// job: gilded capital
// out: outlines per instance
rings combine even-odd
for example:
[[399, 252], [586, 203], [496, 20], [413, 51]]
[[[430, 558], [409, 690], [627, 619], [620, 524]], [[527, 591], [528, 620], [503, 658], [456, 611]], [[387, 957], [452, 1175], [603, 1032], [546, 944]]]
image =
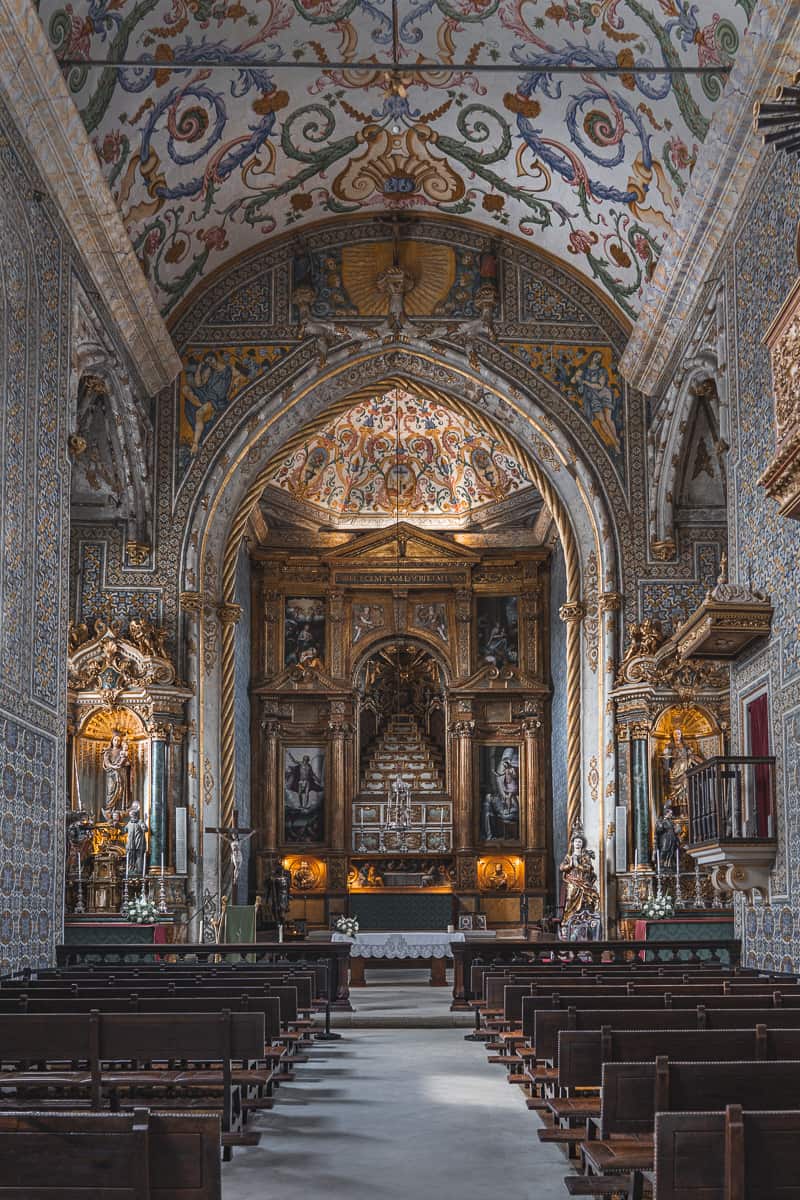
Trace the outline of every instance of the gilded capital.
[[559, 616], [563, 623], [568, 623], [579, 622], [583, 620], [586, 612], [584, 604], [579, 601], [565, 603], [559, 607]]
[[185, 612], [194, 616], [199, 616], [203, 611], [205, 604], [205, 597], [203, 593], [199, 591], [185, 591], [180, 594], [180, 606]]
[[622, 597], [621, 593], [613, 591], [609, 591], [601, 594], [599, 605], [601, 612], [617, 612], [621, 610], [622, 604]]
[[631, 738], [640, 740], [647, 739], [651, 731], [651, 724], [645, 720], [631, 724], [630, 728]]
[[219, 606], [217, 610], [219, 618], [223, 626], [228, 625], [235, 625], [241, 618], [243, 610], [241, 605], [234, 603], [226, 603]]

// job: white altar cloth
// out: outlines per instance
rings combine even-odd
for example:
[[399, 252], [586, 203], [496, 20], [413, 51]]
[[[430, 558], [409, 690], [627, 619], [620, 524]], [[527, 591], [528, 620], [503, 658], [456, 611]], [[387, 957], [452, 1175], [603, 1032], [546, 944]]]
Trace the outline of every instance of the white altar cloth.
[[400, 959], [420, 959], [452, 957], [450, 944], [454, 942], [465, 942], [465, 935], [460, 932], [415, 931], [407, 932], [390, 931], [386, 932], [359, 932], [355, 939], [335, 931], [332, 936], [333, 941], [342, 941], [351, 943], [350, 957]]

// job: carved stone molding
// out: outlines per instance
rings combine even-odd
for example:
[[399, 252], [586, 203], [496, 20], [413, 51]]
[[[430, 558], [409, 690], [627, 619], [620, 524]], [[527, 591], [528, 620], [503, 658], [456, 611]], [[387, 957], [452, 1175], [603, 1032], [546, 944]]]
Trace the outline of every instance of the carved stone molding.
[[34, 5], [13, 0], [0, 0], [0, 74], [4, 82], [4, 93], [19, 128], [25, 130], [27, 145], [48, 189], [51, 200], [64, 221], [96, 287], [107, 306], [146, 392], [151, 396], [170, 383], [180, 370], [180, 362], [165, 324], [157, 308], [93, 148]]

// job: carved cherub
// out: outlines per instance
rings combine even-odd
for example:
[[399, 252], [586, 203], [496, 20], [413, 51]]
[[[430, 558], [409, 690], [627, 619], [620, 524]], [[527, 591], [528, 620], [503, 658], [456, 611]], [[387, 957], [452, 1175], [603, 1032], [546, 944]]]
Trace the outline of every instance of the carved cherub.
[[167, 653], [165, 645], [166, 637], [166, 630], [160, 627], [155, 626], [146, 618], [135, 618], [130, 621], [129, 630], [129, 638], [137, 648], [145, 655], [150, 657], [167, 658]]
[[89, 632], [87, 624], [83, 622], [79, 623], [70, 620], [68, 627], [68, 652], [71, 657], [79, 648], [89, 640]]

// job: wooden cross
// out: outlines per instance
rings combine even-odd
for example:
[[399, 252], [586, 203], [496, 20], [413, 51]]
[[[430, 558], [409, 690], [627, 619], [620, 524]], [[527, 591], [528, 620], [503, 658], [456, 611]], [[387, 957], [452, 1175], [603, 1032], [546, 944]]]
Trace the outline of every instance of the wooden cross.
[[234, 808], [232, 824], [228, 826], [212, 827], [205, 827], [204, 832], [208, 834], [213, 834], [225, 840], [229, 846], [233, 871], [233, 878], [232, 883], [235, 888], [243, 860], [241, 845], [243, 841], [247, 841], [258, 831], [254, 828], [240, 827], [238, 821], [238, 809]]

